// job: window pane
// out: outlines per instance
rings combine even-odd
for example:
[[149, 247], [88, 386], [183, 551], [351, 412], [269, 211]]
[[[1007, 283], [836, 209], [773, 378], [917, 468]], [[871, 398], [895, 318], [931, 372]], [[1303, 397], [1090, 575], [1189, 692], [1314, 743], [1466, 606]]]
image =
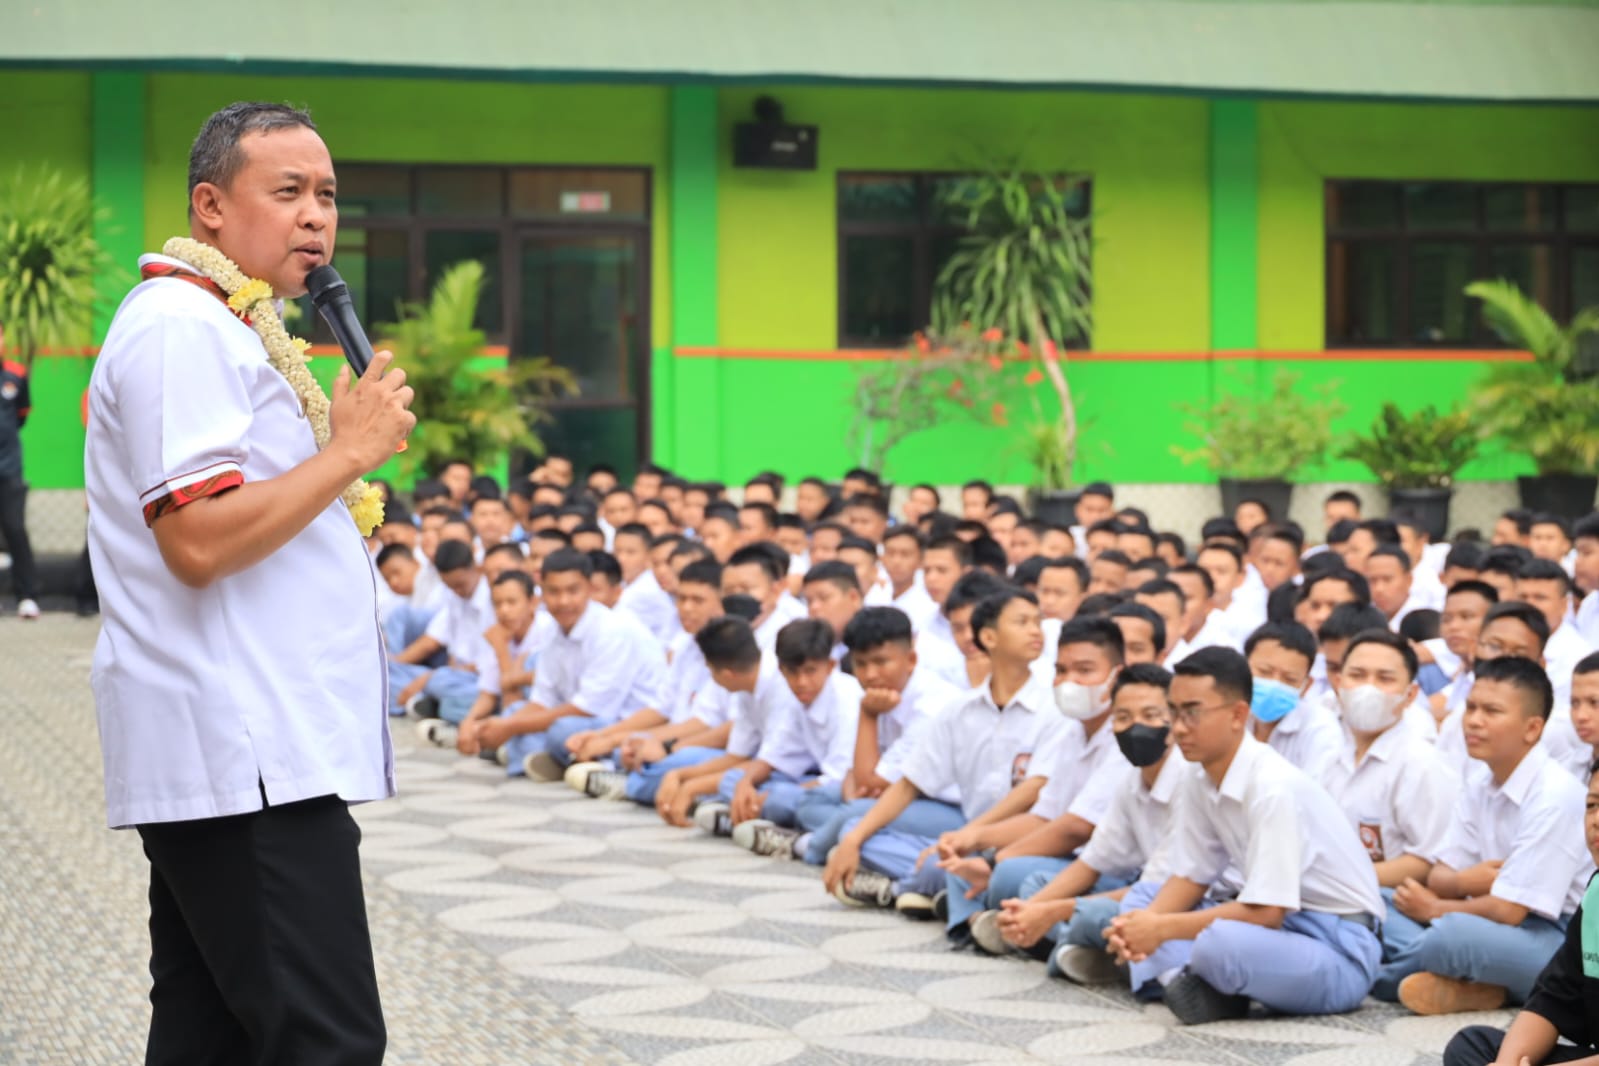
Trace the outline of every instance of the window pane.
[[1571, 307], [1573, 311], [1599, 306], [1599, 245], [1582, 245], [1571, 248]]
[[1345, 230], [1390, 230], [1399, 228], [1399, 212], [1398, 189], [1394, 184], [1351, 183], [1329, 183], [1326, 192], [1326, 209], [1327, 225], [1330, 229]]
[[639, 336], [636, 243], [629, 237], [597, 235], [567, 238], [530, 238], [521, 245], [520, 355], [545, 356], [574, 373], [582, 400], [627, 400], [638, 393], [635, 353]]
[[913, 224], [920, 220], [920, 214], [915, 177], [910, 176], [840, 175], [838, 217], [845, 222], [898, 222]]
[[1554, 200], [1551, 188], [1532, 186], [1492, 186], [1484, 190], [1485, 219], [1487, 228], [1491, 230], [1519, 232], [1542, 232], [1554, 227]]
[[403, 230], [340, 229], [334, 262], [349, 287], [358, 316], [369, 332], [381, 323], [393, 323], [398, 316], [397, 305], [408, 296], [408, 238]]
[[1580, 232], [1599, 232], [1599, 186], [1594, 185], [1568, 186], [1564, 191], [1565, 209], [1565, 225], [1568, 230]]
[[434, 230], [424, 234], [424, 254], [425, 288], [429, 292], [449, 266], [464, 260], [477, 260], [484, 266], [484, 283], [474, 324], [496, 342], [501, 341], [505, 335], [501, 290], [500, 234], [496, 231]]
[[1475, 209], [1475, 186], [1461, 183], [1417, 183], [1405, 185], [1406, 226], [1411, 230], [1438, 230], [1473, 231], [1477, 229]]
[[564, 169], [513, 170], [510, 175], [509, 199], [511, 216], [521, 218], [584, 218], [643, 220], [648, 217], [647, 179], [643, 171]]
[[1410, 261], [1409, 340], [1416, 343], [1461, 343], [1470, 339], [1472, 317], [1464, 287], [1476, 277], [1473, 248], [1469, 243], [1417, 242], [1411, 246]]
[[1387, 242], [1337, 242], [1332, 244], [1328, 276], [1329, 344], [1392, 343], [1396, 338], [1395, 322], [1398, 292], [1395, 261], [1395, 246]]
[[864, 236], [844, 237], [844, 335], [856, 342], [894, 344], [902, 343], [920, 324], [914, 321], [914, 244], [910, 237]]
[[418, 172], [418, 213], [425, 216], [483, 218], [498, 217], [503, 214], [503, 172], [496, 168], [421, 168]]
[[1498, 245], [1490, 249], [1487, 277], [1508, 279], [1552, 314], [1555, 310], [1555, 271], [1553, 250], [1549, 245], [1529, 244]]
[[403, 167], [344, 165], [336, 169], [339, 214], [343, 220], [372, 216], [404, 216], [410, 214], [410, 170]]

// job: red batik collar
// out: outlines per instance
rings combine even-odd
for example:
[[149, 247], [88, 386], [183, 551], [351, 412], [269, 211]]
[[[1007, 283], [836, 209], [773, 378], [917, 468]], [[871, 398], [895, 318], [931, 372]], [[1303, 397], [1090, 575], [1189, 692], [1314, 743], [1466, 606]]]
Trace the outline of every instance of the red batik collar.
[[216, 282], [184, 266], [161, 262], [151, 262], [140, 265], [141, 280], [148, 280], [156, 278], [175, 278], [195, 285], [219, 299], [228, 310], [246, 324], [252, 324], [248, 316], [235, 311], [228, 304], [228, 295]]

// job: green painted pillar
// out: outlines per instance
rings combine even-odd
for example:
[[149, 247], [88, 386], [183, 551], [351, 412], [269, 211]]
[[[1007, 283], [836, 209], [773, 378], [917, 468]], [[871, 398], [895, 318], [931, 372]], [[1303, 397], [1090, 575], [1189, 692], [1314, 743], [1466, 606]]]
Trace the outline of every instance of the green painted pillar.
[[679, 358], [673, 353], [682, 348], [714, 348], [718, 343], [718, 270], [717, 181], [719, 139], [717, 89], [709, 86], [673, 86], [670, 91], [671, 150], [669, 182], [671, 301], [671, 348], [654, 360], [653, 449], [656, 460], [690, 477], [719, 477], [723, 467], [721, 400], [721, 360], [714, 358]]
[[138, 256], [143, 253], [146, 78], [140, 73], [97, 72], [92, 75], [91, 100], [91, 183], [97, 212], [93, 234], [115, 267], [99, 279], [93, 323], [95, 342], [102, 342], [115, 310], [136, 276]]

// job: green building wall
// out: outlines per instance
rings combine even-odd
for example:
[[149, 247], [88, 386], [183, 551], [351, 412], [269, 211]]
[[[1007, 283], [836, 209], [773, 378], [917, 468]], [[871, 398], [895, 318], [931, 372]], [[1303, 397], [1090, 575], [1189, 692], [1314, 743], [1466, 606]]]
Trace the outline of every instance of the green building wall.
[[[855, 462], [844, 443], [861, 353], [837, 351], [836, 183], [839, 170], [954, 170], [996, 158], [1092, 176], [1095, 202], [1095, 349], [1068, 365], [1084, 426], [1078, 476], [1136, 483], [1210, 480], [1209, 471], [1179, 463], [1169, 446], [1187, 439], [1174, 403], [1259, 386], [1280, 366], [1302, 373], [1307, 383], [1336, 380], [1350, 409], [1340, 427], [1363, 427], [1383, 401], [1448, 403], [1465, 395], [1485, 363], [1471, 353], [1424, 359], [1323, 351], [1323, 181], [1334, 177], [1599, 181], [1599, 109], [1249, 101], [1115, 94], [811, 86], [608, 86], [239, 75], [0, 72], [0, 97], [26, 105], [0, 110], [0, 134], [12, 164], [42, 163], [93, 178], [98, 199], [113, 212], [102, 237], [124, 261], [185, 228], [184, 174], [190, 138], [211, 109], [239, 98], [283, 99], [310, 106], [338, 161], [602, 164], [650, 167], [653, 175], [651, 290], [653, 457], [692, 475], [737, 480], [762, 469], [831, 474]], [[35, 364], [35, 415], [25, 432], [29, 479], [42, 488], [82, 485], [80, 399], [92, 362], [85, 356], [51, 356]], [[980, 472], [1001, 483], [1028, 480], [1016, 430], [953, 422], [906, 441], [889, 460], [895, 479], [949, 481]], [[780, 98], [790, 119], [820, 127], [820, 165], [813, 173], [734, 169], [730, 133], [763, 92]], [[1469, 477], [1502, 478], [1527, 470], [1520, 460], [1491, 452], [1465, 471]], [[1365, 469], [1336, 461], [1302, 479], [1363, 479]]]

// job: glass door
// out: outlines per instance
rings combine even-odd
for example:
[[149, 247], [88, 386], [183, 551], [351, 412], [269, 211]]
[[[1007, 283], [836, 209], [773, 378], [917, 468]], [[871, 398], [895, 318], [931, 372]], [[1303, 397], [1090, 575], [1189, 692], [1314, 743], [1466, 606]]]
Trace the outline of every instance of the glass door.
[[[560, 403], [554, 411], [555, 421], [538, 428], [547, 448], [569, 456], [580, 472], [593, 463], [605, 462], [617, 467], [625, 484], [630, 478], [648, 436], [646, 239], [644, 230], [540, 229], [523, 231], [518, 237], [515, 264], [520, 296], [513, 318], [512, 358], [546, 356], [573, 374], [579, 394]], [[523, 475], [534, 465], [525, 454], [513, 461], [513, 474]]]

